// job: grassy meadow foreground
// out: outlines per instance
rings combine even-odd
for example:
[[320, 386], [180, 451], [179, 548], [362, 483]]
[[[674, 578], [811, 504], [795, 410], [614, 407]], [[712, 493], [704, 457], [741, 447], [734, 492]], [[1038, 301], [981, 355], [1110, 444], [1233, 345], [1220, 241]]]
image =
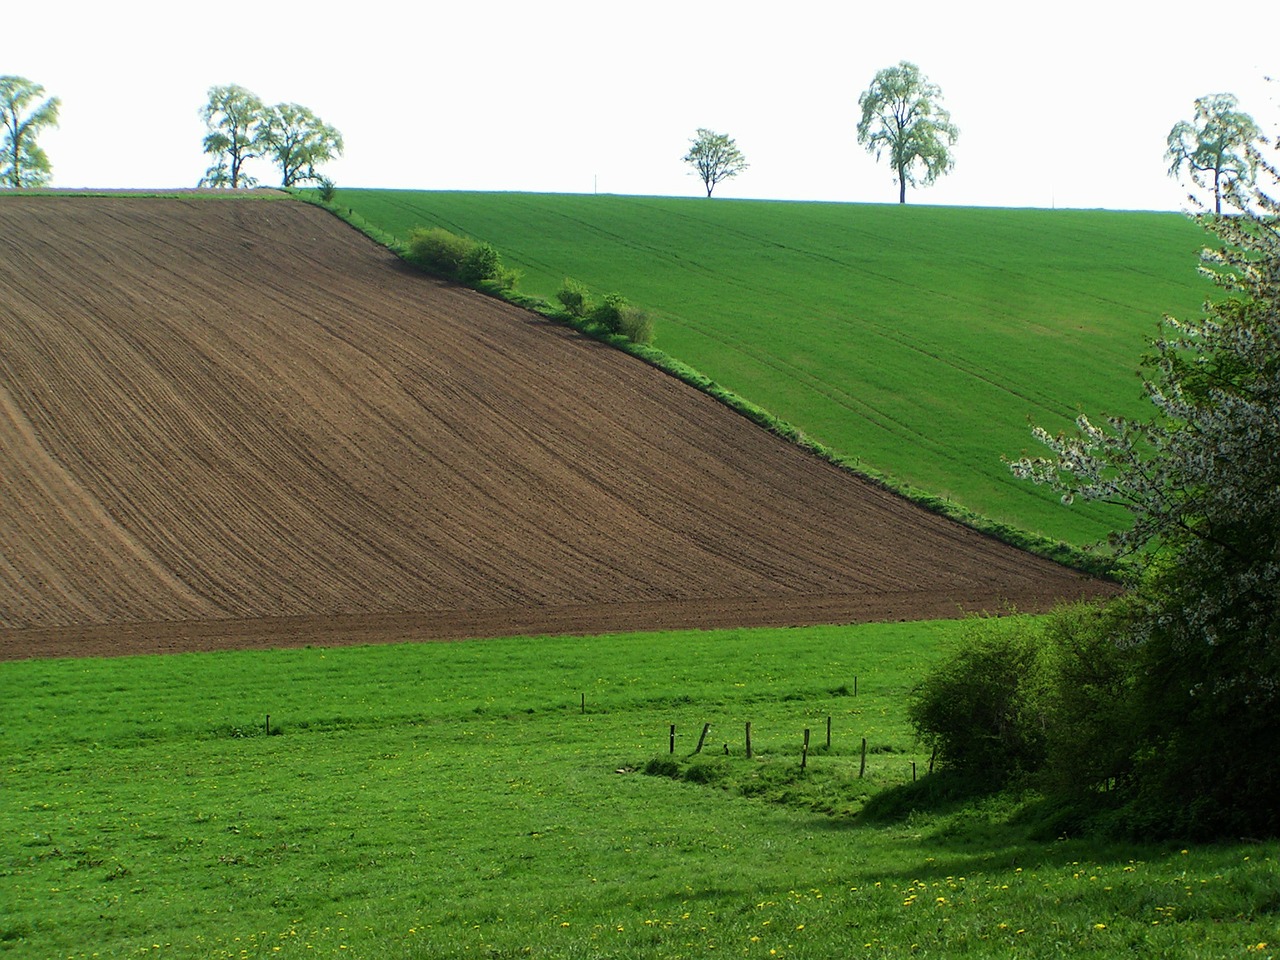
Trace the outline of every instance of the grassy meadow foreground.
[[601, 196], [366, 190], [341, 190], [337, 205], [402, 240], [417, 226], [437, 226], [495, 244], [509, 265], [522, 271], [521, 290], [551, 300], [566, 276], [585, 283], [597, 296], [618, 291], [656, 316], [657, 347], [773, 413], [866, 470], [956, 502], [984, 517], [1080, 545], [1098, 541], [1124, 520], [1124, 512], [1089, 503], [1064, 510], [1052, 494], [1013, 479], [1001, 460], [1035, 447], [1027, 421], [1058, 431], [1080, 412], [1144, 415], [1137, 364], [1163, 313], [1193, 318], [1212, 288], [1195, 272], [1206, 235], [1187, 218], [1174, 214], [1093, 211], [980, 209]]
[[[558, 957], [1137, 956], [1237, 958], [1274, 955], [1280, 914], [1280, 846], [1248, 842], [1186, 849], [1034, 838], [1005, 802], [867, 819], [858, 815], [867, 799], [902, 786], [927, 765], [904, 720], [903, 695], [963, 623], [930, 623], [653, 634], [1, 663], [0, 954], [7, 957]], [[644, 774], [669, 760], [669, 725], [677, 724], [677, 777]], [[803, 729], [813, 731], [807, 767], [799, 770]], [[689, 759], [705, 722], [712, 725], [700, 756]], [[745, 723], [751, 722], [754, 758], [744, 757]], [[858, 778], [863, 737], [868, 743], [866, 776]]]

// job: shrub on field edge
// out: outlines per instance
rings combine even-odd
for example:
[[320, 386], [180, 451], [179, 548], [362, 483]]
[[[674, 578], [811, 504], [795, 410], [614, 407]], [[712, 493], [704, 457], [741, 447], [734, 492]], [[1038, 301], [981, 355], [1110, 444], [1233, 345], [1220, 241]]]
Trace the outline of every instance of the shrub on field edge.
[[1015, 780], [1040, 791], [1045, 801], [1039, 813], [1046, 836], [1090, 829], [1140, 839], [1280, 835], [1280, 779], [1273, 760], [1280, 743], [1274, 722], [1266, 716], [1247, 724], [1226, 687], [1209, 688], [1210, 670], [1201, 662], [1188, 662], [1173, 630], [1150, 629], [1150, 596], [1139, 590], [1107, 603], [1061, 606], [1046, 618], [976, 620], [957, 646], [922, 679], [909, 696], [908, 717], [925, 744], [935, 747], [944, 772], [994, 793]]
[[439, 227], [414, 229], [410, 234], [409, 255], [412, 260], [434, 274], [470, 285], [508, 291], [514, 288], [519, 278], [519, 273], [504, 266], [497, 250], [490, 244], [459, 236]]
[[620, 312], [614, 332], [619, 333], [635, 343], [642, 344], [650, 344], [653, 339], [653, 323], [647, 312], [628, 303]]
[[412, 258], [427, 269], [444, 277], [456, 278], [464, 260], [473, 246], [473, 242], [441, 228], [414, 229], [410, 234], [409, 249]]
[[556, 298], [562, 305], [567, 313], [572, 317], [580, 319], [586, 317], [591, 308], [591, 304], [588, 290], [585, 285], [571, 278], [565, 278], [560, 289], [556, 294]]
[[1046, 721], [1043, 690], [1046, 680], [1045, 664], [1033, 629], [1008, 629], [1007, 622], [993, 618], [971, 620], [960, 643], [917, 684], [908, 698], [907, 716], [924, 743], [933, 749], [940, 763], [1000, 785], [1020, 775], [1040, 768], [1044, 761]]
[[458, 278], [465, 283], [474, 284], [494, 277], [501, 264], [498, 252], [490, 243], [482, 242], [473, 245], [463, 256], [458, 267]]
[[622, 294], [612, 293], [604, 296], [602, 300], [590, 308], [587, 318], [590, 322], [598, 325], [610, 332], [617, 332], [618, 325], [624, 308], [629, 307], [629, 302]]
[[651, 343], [653, 339], [653, 323], [647, 312], [631, 303], [622, 295], [615, 293], [604, 296], [603, 300], [590, 308], [586, 317], [588, 321], [601, 327], [608, 332], [626, 337], [634, 343], [643, 344]]

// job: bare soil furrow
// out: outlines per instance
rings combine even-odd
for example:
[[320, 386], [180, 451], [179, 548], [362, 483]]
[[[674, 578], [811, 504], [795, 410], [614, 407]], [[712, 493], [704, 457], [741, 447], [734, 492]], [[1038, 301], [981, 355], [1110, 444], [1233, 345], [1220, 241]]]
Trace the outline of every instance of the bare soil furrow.
[[1113, 589], [927, 513], [762, 431], [703, 395], [641, 363], [503, 302], [426, 278], [318, 209], [284, 200], [105, 198], [0, 196], [0, 575], [0, 657], [624, 629], [799, 623], [936, 616], [1009, 604], [1028, 610]]

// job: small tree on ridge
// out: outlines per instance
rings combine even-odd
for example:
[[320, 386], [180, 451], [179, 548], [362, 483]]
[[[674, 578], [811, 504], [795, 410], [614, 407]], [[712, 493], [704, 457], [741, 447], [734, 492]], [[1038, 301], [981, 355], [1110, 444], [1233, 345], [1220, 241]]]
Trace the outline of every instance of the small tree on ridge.
[[869, 88], [858, 97], [862, 115], [857, 127], [857, 138], [878, 160], [886, 150], [899, 187], [899, 203], [905, 203], [907, 184], [929, 186], [955, 165], [950, 149], [958, 137], [958, 130], [951, 121], [949, 112], [941, 106], [941, 89], [922, 75], [915, 64], [902, 60], [898, 65], [879, 70]]
[[260, 138], [265, 153], [280, 169], [282, 176], [282, 186], [287, 188], [302, 182], [324, 180], [317, 170], [319, 165], [341, 155], [344, 148], [342, 136], [337, 129], [321, 120], [308, 108], [292, 103], [282, 103], [264, 109]]
[[1194, 184], [1205, 187], [1205, 178], [1211, 176], [1216, 213], [1221, 214], [1223, 192], [1236, 183], [1248, 183], [1253, 176], [1255, 155], [1250, 149], [1261, 140], [1261, 132], [1251, 116], [1239, 110], [1236, 97], [1228, 92], [1199, 98], [1195, 102], [1195, 118], [1191, 121], [1179, 121], [1168, 134], [1165, 158], [1171, 161], [1169, 176], [1178, 176], [1185, 166]]
[[207, 103], [199, 111], [208, 131], [203, 141], [204, 152], [214, 157], [215, 161], [200, 182], [202, 186], [238, 188], [255, 186], [257, 181], [243, 171], [243, 164], [248, 160], [262, 155], [263, 146], [261, 136], [264, 117], [264, 104], [255, 94], [236, 84], [210, 87]]
[[683, 161], [693, 166], [695, 173], [702, 179], [709, 199], [715, 186], [722, 181], [736, 176], [750, 166], [732, 138], [724, 134], [719, 134], [705, 128], [698, 128], [688, 153], [683, 157]]

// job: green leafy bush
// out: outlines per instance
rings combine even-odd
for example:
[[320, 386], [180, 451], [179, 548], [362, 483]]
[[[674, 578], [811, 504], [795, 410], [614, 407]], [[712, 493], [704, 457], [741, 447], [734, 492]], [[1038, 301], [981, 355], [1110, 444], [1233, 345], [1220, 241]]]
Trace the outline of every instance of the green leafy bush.
[[606, 295], [600, 302], [592, 306], [587, 316], [589, 321], [602, 327], [611, 332], [618, 332], [618, 328], [624, 308], [629, 307], [629, 302], [622, 294], [612, 293]]
[[409, 253], [413, 260], [434, 274], [470, 285], [505, 291], [514, 289], [520, 273], [503, 265], [499, 253], [491, 244], [456, 235], [442, 228], [435, 227], [430, 229], [419, 228], [410, 232]]
[[1045, 758], [1046, 726], [1044, 695], [1046, 669], [1036, 631], [1025, 622], [1011, 622], [990, 618], [972, 621], [961, 643], [914, 688], [908, 700], [908, 718], [925, 744], [933, 748], [939, 761], [959, 770], [989, 779], [995, 785], [1040, 768]]
[[409, 251], [415, 261], [432, 272], [448, 278], [457, 278], [463, 263], [475, 245], [473, 241], [438, 227], [414, 229], [410, 234]]
[[497, 250], [490, 244], [482, 242], [473, 244], [462, 257], [457, 270], [458, 279], [465, 283], [472, 284], [493, 278], [501, 267], [501, 261]]
[[1048, 719], [1044, 784], [1052, 793], [1068, 797], [1084, 797], [1112, 788], [1128, 779], [1132, 765], [1132, 736], [1134, 724], [1135, 647], [1126, 641], [1126, 610], [1124, 604], [1103, 605], [1079, 604], [1059, 607], [1045, 622], [1044, 649], [1047, 674], [1046, 711]]
[[653, 341], [653, 323], [647, 312], [632, 305], [628, 304], [621, 309], [613, 332], [621, 334], [636, 343], [647, 344]]
[[570, 316], [577, 318], [585, 318], [591, 308], [591, 304], [588, 290], [586, 286], [578, 281], [566, 277], [555, 296]]

